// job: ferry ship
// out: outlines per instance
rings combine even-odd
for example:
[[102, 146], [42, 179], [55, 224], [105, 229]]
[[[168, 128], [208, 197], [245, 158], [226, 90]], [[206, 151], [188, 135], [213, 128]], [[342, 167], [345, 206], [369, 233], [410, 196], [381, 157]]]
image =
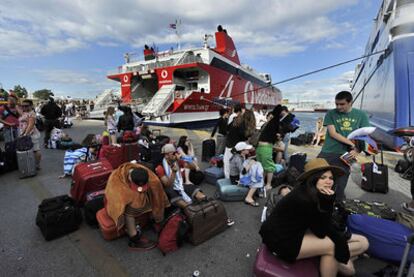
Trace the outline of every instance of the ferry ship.
[[[354, 106], [368, 112], [371, 124], [381, 129], [389, 136], [390, 130], [401, 127], [414, 126], [414, 4], [414, 0], [384, 0], [374, 21], [374, 25], [366, 47], [365, 53], [368, 57], [358, 64], [355, 71], [352, 87], [354, 98]], [[393, 148], [401, 146], [402, 140], [389, 137], [390, 145], [386, 146]]]
[[225, 29], [219, 26], [215, 35], [215, 48], [209, 48], [208, 40], [211, 35], [204, 35], [204, 47], [176, 51], [172, 50], [157, 53], [151, 48], [145, 45], [144, 54], [144, 59], [134, 61], [131, 54], [124, 54], [125, 62], [115, 73], [110, 73], [107, 77], [120, 83], [121, 87], [121, 98], [123, 103], [131, 105], [133, 109], [144, 115], [148, 124], [189, 128], [195, 127], [210, 126], [219, 116], [218, 112], [222, 106], [237, 103], [243, 104], [247, 107], [254, 107], [261, 108], [265, 106], [269, 109], [282, 102], [281, 90], [271, 85], [270, 73], [258, 73], [249, 66], [241, 64], [234, 42]]

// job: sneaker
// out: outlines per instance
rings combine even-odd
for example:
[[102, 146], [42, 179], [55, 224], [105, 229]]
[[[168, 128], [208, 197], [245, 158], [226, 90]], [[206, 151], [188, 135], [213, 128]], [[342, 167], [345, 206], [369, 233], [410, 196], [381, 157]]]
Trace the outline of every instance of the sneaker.
[[234, 225], [235, 223], [235, 221], [230, 218], [227, 218], [227, 226], [230, 227]]
[[138, 251], [144, 251], [152, 249], [156, 247], [156, 243], [147, 239], [142, 237], [138, 242], [135, 242], [130, 240], [128, 244], [129, 250]]
[[414, 208], [410, 207], [411, 206], [407, 203], [405, 202], [401, 204], [402, 208], [411, 213], [414, 213]]

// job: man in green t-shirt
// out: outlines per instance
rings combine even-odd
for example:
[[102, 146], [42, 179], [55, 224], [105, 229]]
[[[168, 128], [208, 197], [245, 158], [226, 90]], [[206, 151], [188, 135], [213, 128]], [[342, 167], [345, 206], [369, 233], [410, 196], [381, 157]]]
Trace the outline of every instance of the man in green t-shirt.
[[329, 110], [325, 116], [323, 125], [327, 127], [327, 132], [325, 141], [321, 151], [318, 157], [326, 159], [331, 165], [339, 166], [345, 170], [346, 174], [335, 180], [335, 185], [336, 199], [340, 201], [345, 199], [345, 188], [348, 181], [350, 170], [349, 166], [339, 158], [346, 152], [349, 152], [355, 158], [359, 151], [351, 140], [347, 139], [347, 136], [353, 131], [360, 128], [370, 126], [367, 114], [360, 110], [352, 107], [352, 102], [353, 98], [351, 93], [347, 91], [340, 91], [335, 98], [336, 109]]

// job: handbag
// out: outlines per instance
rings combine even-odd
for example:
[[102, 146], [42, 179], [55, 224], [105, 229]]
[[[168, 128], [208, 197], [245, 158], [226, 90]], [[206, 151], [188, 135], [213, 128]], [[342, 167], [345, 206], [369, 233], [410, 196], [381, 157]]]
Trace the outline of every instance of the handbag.
[[27, 151], [33, 148], [33, 143], [31, 137], [26, 135], [27, 136], [22, 136], [17, 138], [16, 141], [16, 147], [17, 151]]

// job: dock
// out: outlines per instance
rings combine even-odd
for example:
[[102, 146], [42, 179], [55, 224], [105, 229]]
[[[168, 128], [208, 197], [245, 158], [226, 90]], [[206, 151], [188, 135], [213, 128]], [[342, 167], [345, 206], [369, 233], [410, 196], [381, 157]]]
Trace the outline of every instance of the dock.
[[[42, 149], [41, 169], [36, 177], [25, 179], [18, 179], [18, 172], [12, 172], [0, 176], [0, 210], [1, 216], [0, 239], [0, 268], [1, 276], [126, 276], [191, 276], [197, 269], [201, 276], [252, 276], [253, 265], [261, 239], [258, 233], [261, 224], [260, 217], [265, 200], [260, 198], [261, 208], [256, 208], [246, 205], [242, 202], [224, 202], [228, 215], [236, 221], [235, 225], [201, 245], [196, 246], [186, 243], [177, 251], [163, 256], [158, 249], [142, 252], [133, 252], [128, 250], [126, 237], [108, 242], [103, 239], [99, 230], [83, 223], [78, 231], [49, 242], [45, 241], [35, 223], [37, 208], [42, 199], [69, 193], [71, 178], [57, 179], [63, 172], [63, 150]], [[409, 181], [400, 178], [393, 167], [400, 156], [390, 153], [386, 153], [386, 162], [389, 166], [389, 181], [390, 190], [388, 194], [367, 193], [358, 187], [358, 169], [352, 173], [346, 190], [347, 197], [370, 201], [375, 200], [385, 202], [398, 211], [402, 210], [400, 204], [411, 199]], [[201, 157], [201, 142], [211, 136], [208, 131], [154, 127], [177, 142], [180, 136], [187, 135], [194, 145], [197, 156]], [[89, 133], [99, 134], [104, 130], [103, 121], [85, 120], [75, 121], [72, 129], [64, 129], [76, 142], [80, 142]], [[369, 258], [362, 258], [356, 262], [357, 276], [371, 276], [365, 274], [374, 272], [385, 266], [384, 262]], [[306, 152], [309, 158], [315, 157], [321, 148], [290, 146], [289, 153]], [[203, 182], [201, 188], [210, 197], [214, 196], [215, 186]], [[200, 163], [202, 168], [208, 167], [208, 163]], [[149, 232], [148, 236], [154, 236], [153, 232]]]

